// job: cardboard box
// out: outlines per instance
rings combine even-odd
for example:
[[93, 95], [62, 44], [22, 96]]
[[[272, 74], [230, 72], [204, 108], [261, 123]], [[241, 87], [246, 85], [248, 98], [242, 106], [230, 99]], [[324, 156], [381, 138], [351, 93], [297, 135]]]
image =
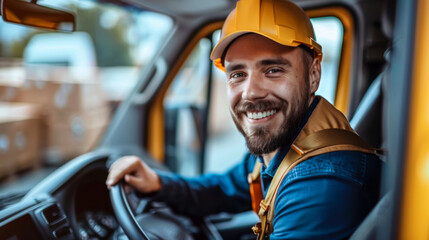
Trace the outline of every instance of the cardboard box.
[[[0, 100], [23, 102], [41, 105], [42, 121], [38, 121], [44, 126], [34, 135], [42, 135], [44, 142], [40, 141], [43, 153], [44, 163], [53, 164], [60, 164], [92, 149], [108, 124], [110, 117], [109, 103], [101, 85], [98, 80], [97, 69], [93, 67], [63, 67], [31, 64], [25, 66], [25, 74], [22, 82], [13, 81], [13, 85], [4, 78], [4, 86], [2, 86], [3, 79], [0, 83]], [[16, 143], [25, 142], [26, 136], [31, 134], [22, 129], [17, 137]], [[24, 125], [35, 130], [35, 123], [27, 121]], [[17, 159], [29, 159], [25, 154], [21, 154]], [[25, 160], [18, 160], [20, 166], [26, 166]], [[14, 123], [15, 128], [23, 128], [22, 124]]]
[[27, 79], [22, 86], [19, 96], [19, 102], [28, 102], [40, 104], [44, 106], [49, 110], [68, 111], [66, 112], [87, 110], [106, 107], [108, 104], [106, 96], [98, 82], [89, 82], [85, 83], [72, 81], [55, 81], [35, 80]]
[[42, 144], [42, 135], [43, 129], [41, 109], [40, 106], [24, 103], [0, 103], [0, 166], [4, 166], [10, 172], [1, 171], [0, 175], [4, 176], [9, 175], [14, 172], [30, 168], [40, 163], [40, 156]]
[[10, 123], [6, 123], [0, 122], [0, 178], [6, 177], [11, 175], [12, 173], [13, 175], [14, 167], [12, 166], [13, 162], [12, 160], [13, 158], [13, 154], [11, 148], [11, 142], [9, 130], [8, 131]]
[[98, 109], [85, 111], [67, 112], [63, 112], [55, 111], [50, 113], [47, 117], [47, 145], [45, 151], [45, 159], [48, 164], [59, 164], [68, 161], [77, 156], [90, 151], [95, 147], [109, 122], [110, 118], [110, 111], [108, 107]]
[[96, 66], [91, 66], [84, 64], [80, 65], [66, 66], [61, 66], [49, 64], [30, 64], [26, 63], [25, 66], [25, 70], [24, 79], [28, 79], [42, 81], [70, 82], [78, 82], [82, 83], [95, 82], [99, 82], [99, 68]]
[[13, 144], [14, 152], [16, 155], [15, 169], [18, 171], [25, 170], [40, 164], [41, 162], [41, 148], [43, 144], [41, 136], [43, 132], [43, 126], [40, 119], [27, 119], [27, 120], [15, 122], [13, 129], [14, 131], [13, 136]]
[[0, 102], [14, 102], [19, 100], [20, 88], [20, 87], [8, 85], [0, 85]]

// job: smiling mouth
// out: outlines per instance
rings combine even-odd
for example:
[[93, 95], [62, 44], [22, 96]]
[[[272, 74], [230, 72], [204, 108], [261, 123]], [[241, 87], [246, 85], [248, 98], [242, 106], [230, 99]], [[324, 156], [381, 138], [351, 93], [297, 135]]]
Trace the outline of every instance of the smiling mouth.
[[269, 110], [260, 112], [246, 112], [248, 118], [250, 119], [257, 120], [268, 117], [273, 115], [278, 111], [275, 109], [271, 109], [273, 110]]

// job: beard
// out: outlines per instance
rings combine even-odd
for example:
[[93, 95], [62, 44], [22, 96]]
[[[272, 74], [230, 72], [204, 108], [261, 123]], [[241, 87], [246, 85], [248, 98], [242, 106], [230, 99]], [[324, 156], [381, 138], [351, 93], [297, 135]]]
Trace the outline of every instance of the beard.
[[[293, 103], [290, 103], [284, 100], [264, 100], [240, 102], [236, 105], [231, 113], [235, 125], [245, 138], [247, 147], [250, 153], [256, 155], [260, 155], [270, 153], [281, 147], [292, 143], [293, 140], [307, 111], [310, 97], [308, 90], [309, 86], [306, 84], [303, 90]], [[261, 112], [272, 109], [276, 109], [276, 114], [282, 114], [285, 118], [284, 122], [280, 125], [278, 129], [269, 129], [269, 126], [265, 126], [246, 128], [240, 121], [247, 112]], [[289, 117], [287, 113], [288, 105], [291, 109]]]

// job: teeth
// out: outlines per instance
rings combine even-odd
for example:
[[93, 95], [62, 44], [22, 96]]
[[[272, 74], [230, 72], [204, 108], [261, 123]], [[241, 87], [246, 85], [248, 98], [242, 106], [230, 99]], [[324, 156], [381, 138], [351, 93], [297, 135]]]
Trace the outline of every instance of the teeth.
[[271, 111], [257, 112], [247, 112], [247, 117], [251, 119], [259, 119], [267, 117], [272, 115], [276, 113], [276, 110], [269, 110]]

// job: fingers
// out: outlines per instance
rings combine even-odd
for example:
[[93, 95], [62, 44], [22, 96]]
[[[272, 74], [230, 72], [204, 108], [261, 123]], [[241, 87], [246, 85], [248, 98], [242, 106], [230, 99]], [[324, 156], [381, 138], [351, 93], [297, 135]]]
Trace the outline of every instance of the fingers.
[[133, 188], [130, 186], [126, 184], [125, 183], [124, 188], [125, 193], [127, 193], [131, 192]]
[[139, 162], [142, 162], [141, 161], [138, 157], [132, 156], [127, 156], [119, 159], [115, 161], [112, 165], [109, 170], [109, 174], [106, 181], [106, 184], [109, 190], [113, 185], [114, 185], [127, 174], [133, 173], [133, 172], [137, 171], [140, 166], [139, 167]]
[[146, 193], [153, 192], [157, 191], [161, 189], [161, 181], [157, 173], [145, 164], [140, 158], [133, 156], [127, 156], [119, 159], [114, 162], [110, 168], [108, 176], [106, 180], [106, 184], [108, 189], [109, 189], [114, 185], [121, 179], [124, 178], [125, 182], [130, 186], [141, 192]]
[[139, 188], [139, 187], [141, 184], [141, 179], [138, 177], [133, 176], [129, 174], [126, 174], [124, 177], [125, 182], [131, 186], [135, 188]]

